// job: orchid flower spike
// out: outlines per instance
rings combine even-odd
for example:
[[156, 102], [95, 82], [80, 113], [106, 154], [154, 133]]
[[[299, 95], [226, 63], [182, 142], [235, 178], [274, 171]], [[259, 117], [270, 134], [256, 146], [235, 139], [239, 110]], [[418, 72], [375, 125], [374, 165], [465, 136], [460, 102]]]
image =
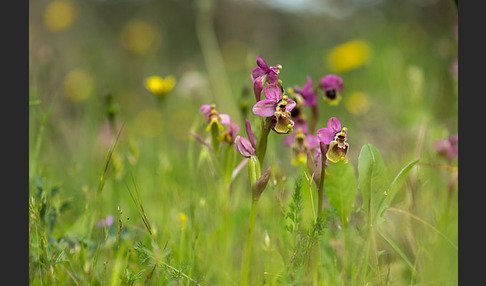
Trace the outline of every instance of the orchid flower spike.
[[342, 78], [336, 75], [328, 75], [324, 77], [320, 81], [319, 85], [324, 91], [324, 100], [328, 102], [331, 105], [337, 105], [341, 99], [341, 97], [339, 93], [342, 92], [342, 91], [344, 87]]

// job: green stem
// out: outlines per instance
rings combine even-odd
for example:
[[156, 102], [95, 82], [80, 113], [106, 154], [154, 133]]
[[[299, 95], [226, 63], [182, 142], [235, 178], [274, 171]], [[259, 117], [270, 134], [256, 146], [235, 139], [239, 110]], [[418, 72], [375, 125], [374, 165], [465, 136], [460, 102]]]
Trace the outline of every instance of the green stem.
[[261, 122], [262, 124], [260, 136], [256, 152], [258, 158], [261, 166], [263, 163], [266, 152], [267, 146], [268, 137], [270, 129], [269, 126], [269, 119], [261, 118]]
[[212, 123], [211, 128], [211, 143], [216, 154], [219, 163], [219, 142], [218, 137], [219, 133], [218, 126], [217, 124]]
[[252, 240], [255, 223], [256, 219], [257, 207], [258, 200], [252, 200], [252, 203], [250, 217], [250, 224], [247, 238], [243, 264], [242, 271], [242, 281], [241, 285], [244, 286], [248, 285], [248, 277], [250, 261], [251, 251]]
[[323, 156], [321, 166], [321, 173], [319, 177], [318, 199], [318, 215], [323, 215], [324, 209], [324, 188], [325, 170], [326, 166], [325, 163], [326, 161], [324, 155]]

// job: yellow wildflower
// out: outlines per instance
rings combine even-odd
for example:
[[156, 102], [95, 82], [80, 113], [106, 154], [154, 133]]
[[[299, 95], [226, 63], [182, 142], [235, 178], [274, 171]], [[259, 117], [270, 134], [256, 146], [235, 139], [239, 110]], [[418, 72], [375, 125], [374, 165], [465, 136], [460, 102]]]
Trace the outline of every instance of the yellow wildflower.
[[182, 230], [186, 229], [187, 221], [187, 216], [186, 214], [181, 212], [179, 215], [180, 219], [180, 226]]
[[329, 52], [325, 57], [325, 61], [329, 69], [335, 72], [347, 71], [361, 66], [368, 62], [371, 56], [371, 48], [367, 42], [360, 40], [353, 40], [342, 44], [336, 47]]
[[165, 78], [165, 79], [161, 77], [157, 76], [153, 76], [149, 77], [145, 80], [145, 85], [146, 89], [150, 91], [152, 93], [157, 96], [163, 96], [172, 91], [176, 83], [176, 80], [174, 76], [170, 75]]

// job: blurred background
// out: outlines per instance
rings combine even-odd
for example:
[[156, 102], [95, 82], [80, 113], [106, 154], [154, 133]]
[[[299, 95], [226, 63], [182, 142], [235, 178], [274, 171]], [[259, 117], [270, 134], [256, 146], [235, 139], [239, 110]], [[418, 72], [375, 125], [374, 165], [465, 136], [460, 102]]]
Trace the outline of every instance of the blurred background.
[[[97, 187], [106, 155], [117, 131], [123, 125], [117, 154], [113, 159], [113, 176], [119, 178], [107, 184], [106, 213], [116, 213], [117, 205], [123, 205], [133, 217], [137, 216], [123, 183], [133, 173], [146, 199], [148, 213], [156, 211], [161, 202], [180, 202], [169, 217], [174, 217], [188, 206], [188, 181], [198, 181], [187, 163], [188, 151], [201, 149], [187, 133], [193, 131], [204, 137], [204, 116], [198, 112], [202, 104], [215, 104], [219, 112], [229, 114], [240, 127], [239, 135], [244, 136], [244, 119], [249, 118], [253, 125], [260, 121], [251, 111], [254, 101], [250, 72], [256, 65], [256, 56], [262, 56], [269, 66], [283, 65], [280, 74], [284, 87], [302, 86], [310, 75], [315, 86], [324, 75], [337, 74], [345, 81], [339, 106], [329, 106], [318, 93], [320, 118], [316, 128], [326, 127], [328, 118], [337, 116], [348, 129], [349, 159], [355, 167], [362, 144], [371, 143], [379, 149], [392, 175], [413, 159], [436, 164], [447, 164], [438, 155], [433, 143], [458, 132], [457, 90], [458, 56], [457, 11], [453, 0], [418, 0], [396, 1], [374, 0], [210, 0], [193, 1], [107, 0], [38, 0], [29, 2], [29, 140], [31, 163], [40, 131], [43, 135], [36, 163], [39, 172], [61, 186], [60, 193], [74, 202], [86, 202]], [[275, 160], [289, 177], [297, 168], [289, 164], [290, 150], [282, 144], [284, 136], [269, 135], [269, 160]], [[145, 81], [149, 76], [172, 77], [176, 80], [174, 88], [160, 100], [145, 87]], [[71, 203], [69, 210], [60, 220], [66, 225], [55, 230], [63, 234], [74, 225], [85, 206], [79, 203]], [[106, 108], [107, 95], [112, 96], [116, 112], [116, 130], [110, 129]], [[162, 219], [152, 215], [153, 223], [163, 229]], [[42, 131], [38, 128], [49, 109], [50, 113]], [[447, 174], [436, 174], [439, 178], [446, 180]]]

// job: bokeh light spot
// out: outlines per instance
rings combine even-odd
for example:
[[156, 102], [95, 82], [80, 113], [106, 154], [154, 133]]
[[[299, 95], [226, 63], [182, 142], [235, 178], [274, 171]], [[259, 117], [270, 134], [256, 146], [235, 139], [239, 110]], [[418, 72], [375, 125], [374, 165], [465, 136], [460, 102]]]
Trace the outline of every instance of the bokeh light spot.
[[54, 32], [58, 32], [63, 31], [67, 29], [71, 26], [75, 19], [76, 11], [73, 5], [66, 1], [52, 1], [46, 8], [44, 14], [44, 22], [45, 26], [49, 31]]
[[66, 76], [64, 80], [64, 84], [65, 94], [71, 101], [76, 102], [80, 102], [84, 101], [91, 96], [93, 89], [94, 85], [94, 81], [92, 77], [88, 73], [81, 69], [74, 69], [69, 72]]
[[158, 136], [162, 133], [163, 127], [163, 117], [161, 113], [157, 110], [153, 108], [148, 108], [141, 111], [136, 117], [134, 124], [135, 124], [135, 128], [140, 135], [151, 138]]
[[127, 49], [127, 50], [136, 54], [143, 55], [147, 54], [151, 51], [155, 50], [159, 45], [161, 37], [154, 27], [148, 23], [141, 20], [135, 19], [127, 22], [122, 28], [120, 36], [120, 39], [123, 47]]
[[344, 104], [346, 109], [352, 114], [356, 115], [360, 115], [364, 114], [369, 110], [370, 106], [370, 102], [368, 97], [365, 93], [357, 91], [355, 91], [345, 97]]
[[231, 71], [237, 71], [246, 68], [246, 63], [248, 48], [246, 44], [240, 41], [235, 40], [231, 40], [224, 43], [221, 48], [224, 61], [227, 68]]

